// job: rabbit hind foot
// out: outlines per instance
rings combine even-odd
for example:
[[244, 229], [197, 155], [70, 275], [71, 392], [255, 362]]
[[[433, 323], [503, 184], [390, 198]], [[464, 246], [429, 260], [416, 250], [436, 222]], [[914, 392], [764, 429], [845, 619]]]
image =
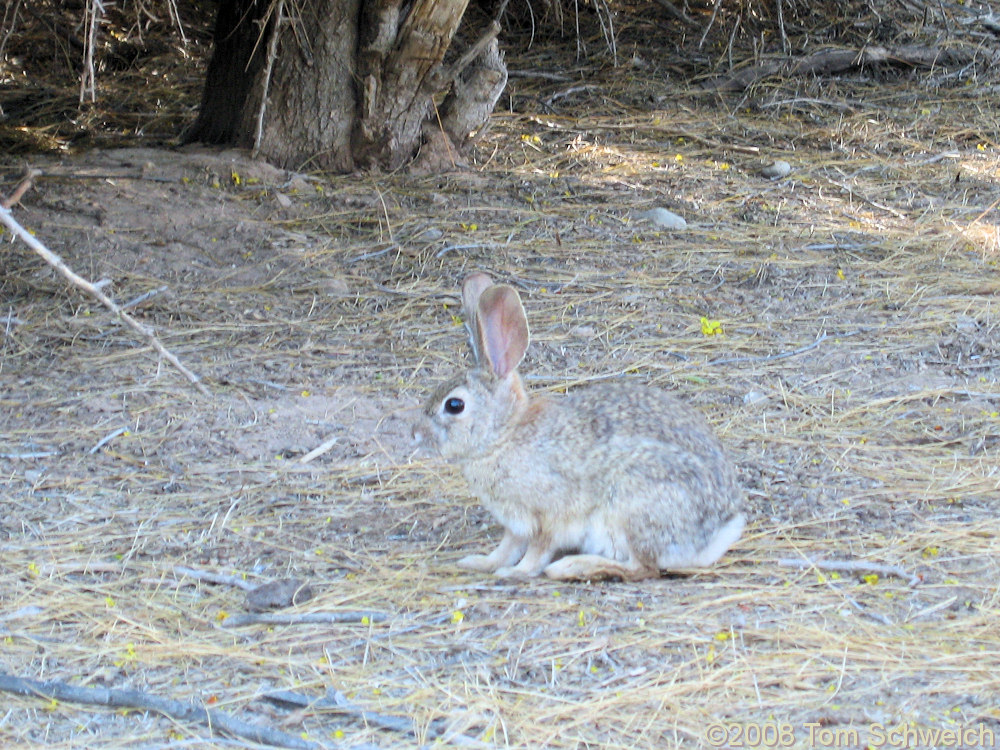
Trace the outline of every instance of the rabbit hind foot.
[[544, 568], [544, 576], [556, 580], [599, 580], [613, 578], [618, 578], [624, 581], [636, 581], [660, 576], [660, 570], [635, 560], [624, 562], [593, 554], [566, 555]]

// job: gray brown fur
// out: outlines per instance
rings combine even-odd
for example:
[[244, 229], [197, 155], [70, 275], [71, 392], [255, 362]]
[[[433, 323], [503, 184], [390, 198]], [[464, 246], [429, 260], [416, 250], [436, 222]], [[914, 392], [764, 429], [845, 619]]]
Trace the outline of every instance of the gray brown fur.
[[[460, 561], [462, 567], [516, 577], [546, 576], [562, 579], [620, 578], [634, 580], [660, 575], [660, 571], [713, 564], [738, 538], [743, 528], [743, 496], [734, 469], [708, 425], [698, 413], [664, 391], [631, 383], [609, 383], [576, 390], [564, 397], [529, 396], [516, 370], [529, 340], [521, 299], [510, 286], [492, 285], [483, 273], [467, 278], [462, 296], [478, 365], [438, 388], [428, 402], [415, 433], [460, 466], [472, 492], [505, 528], [504, 539], [491, 555], [472, 555]], [[448, 413], [444, 406], [455, 397], [465, 405], [460, 415]]]

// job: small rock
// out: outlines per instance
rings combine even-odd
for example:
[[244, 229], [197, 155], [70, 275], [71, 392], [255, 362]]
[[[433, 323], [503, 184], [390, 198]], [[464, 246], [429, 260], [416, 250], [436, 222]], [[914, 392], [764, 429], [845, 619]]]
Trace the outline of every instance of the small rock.
[[649, 62], [642, 58], [638, 53], [634, 53], [630, 61], [631, 65], [636, 68], [642, 70], [647, 70], [650, 66]]
[[687, 228], [687, 223], [684, 218], [662, 207], [658, 207], [636, 214], [636, 219], [649, 221], [660, 229], [677, 230], [681, 230]]
[[297, 579], [281, 579], [260, 585], [247, 593], [246, 598], [247, 609], [252, 612], [264, 612], [270, 610], [279, 609], [303, 603], [311, 599], [313, 595], [310, 587], [304, 581]]
[[277, 202], [283, 208], [287, 208], [291, 207], [292, 203], [291, 199], [287, 196], [280, 192], [276, 191], [274, 195]]
[[345, 280], [338, 278], [326, 278], [318, 282], [317, 286], [322, 292], [330, 296], [337, 297], [348, 296], [351, 292], [351, 288]]
[[443, 236], [443, 231], [435, 227], [430, 227], [415, 235], [414, 239], [417, 240], [427, 242], [432, 242], [441, 239]]
[[773, 180], [782, 178], [788, 175], [791, 171], [791, 166], [787, 161], [781, 160], [775, 160], [771, 164], [761, 168], [760, 173], [763, 177]]
[[958, 315], [955, 320], [955, 328], [960, 333], [971, 333], [977, 331], [979, 327], [979, 323], [976, 318], [963, 315]]
[[309, 182], [305, 179], [299, 176], [294, 176], [287, 184], [287, 190], [294, 192], [299, 192], [312, 191], [313, 189]]

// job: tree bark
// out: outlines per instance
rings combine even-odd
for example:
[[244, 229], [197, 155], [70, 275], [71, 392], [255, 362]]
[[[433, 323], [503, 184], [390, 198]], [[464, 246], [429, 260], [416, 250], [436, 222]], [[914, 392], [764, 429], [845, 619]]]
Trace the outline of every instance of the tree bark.
[[316, 169], [346, 172], [355, 168], [350, 142], [356, 107], [353, 64], [356, 48], [360, 0], [305, 0], [300, 3], [301, 16], [293, 16], [281, 22], [277, 50], [264, 113], [259, 155], [269, 162], [299, 170]]
[[[467, 0], [255, 0], [220, 0], [213, 54], [209, 64], [201, 109], [185, 140], [253, 147], [261, 157], [285, 168], [348, 171], [356, 167], [394, 170], [410, 162], [435, 128], [447, 144], [466, 144], [470, 132], [482, 126], [506, 83], [506, 69], [496, 44], [496, 23], [457, 64], [445, 69], [442, 62], [466, 9]], [[443, 120], [434, 109], [434, 96], [450, 88]]]
[[[260, 25], [270, 5], [270, 0], [223, 0], [219, 5], [214, 34], [213, 54], [207, 70], [201, 105], [197, 119], [184, 135], [184, 140], [216, 144], [227, 143], [244, 146], [252, 145], [245, 136], [252, 133], [249, 121], [244, 117], [259, 107], [259, 91], [254, 99], [254, 85], [264, 67], [266, 47], [258, 44], [262, 36]], [[263, 31], [268, 35], [274, 28], [269, 24]]]
[[362, 164], [369, 166], [380, 164], [390, 169], [397, 168], [415, 152], [421, 141], [423, 123], [428, 119], [433, 95], [440, 85], [431, 75], [441, 64], [469, 0], [415, 0], [413, 7], [394, 33], [400, 13], [401, 0], [378, 0], [367, 5], [361, 27], [378, 32], [363, 49], [360, 57], [361, 109], [355, 134], [354, 149]]

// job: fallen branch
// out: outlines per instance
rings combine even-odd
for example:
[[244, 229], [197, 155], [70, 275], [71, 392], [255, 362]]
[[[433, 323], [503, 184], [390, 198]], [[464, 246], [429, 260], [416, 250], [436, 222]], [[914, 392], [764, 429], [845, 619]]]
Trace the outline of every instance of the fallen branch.
[[0, 200], [0, 208], [9, 209], [18, 203], [23, 195], [34, 185], [34, 180], [42, 174], [41, 170], [35, 169], [28, 169], [25, 177], [10, 196], [11, 197]]
[[432, 84], [435, 90], [440, 91], [453, 83], [458, 77], [497, 37], [501, 30], [500, 24], [494, 20], [479, 39], [456, 61], [446, 69], [438, 71], [433, 74]]
[[193, 703], [186, 703], [164, 698], [138, 690], [77, 687], [58, 681], [41, 681], [0, 673], [0, 690], [22, 696], [115, 708], [127, 708], [158, 713], [175, 720], [191, 721], [236, 737], [271, 746], [308, 750], [318, 748], [317, 744], [279, 730], [249, 723], [217, 710], [210, 710]]
[[155, 289], [153, 289], [141, 294], [125, 303], [121, 305], [122, 309], [128, 309], [136, 306], [168, 290], [169, 288], [166, 284]]
[[308, 696], [290, 691], [274, 691], [261, 696], [271, 703], [299, 708], [324, 709], [334, 709], [342, 713], [356, 716], [368, 724], [379, 728], [402, 733], [415, 737], [416, 733], [413, 719], [408, 717], [383, 714], [358, 707], [352, 703], [339, 691], [330, 690], [325, 698], [313, 699]]
[[311, 461], [317, 457], [329, 451], [338, 442], [339, 437], [335, 436], [328, 439], [299, 459], [299, 463], [305, 464]]
[[707, 88], [724, 91], [743, 91], [765, 78], [775, 75], [785, 77], [830, 75], [857, 68], [879, 64], [886, 64], [916, 68], [932, 68], [937, 66], [967, 63], [972, 59], [972, 54], [959, 50], [920, 45], [904, 45], [893, 48], [871, 46], [860, 49], [825, 49], [800, 58], [775, 60], [741, 70], [729, 76], [708, 83]]
[[816, 561], [806, 558], [798, 559], [792, 558], [778, 559], [778, 565], [784, 567], [791, 567], [800, 569], [809, 568], [839, 572], [867, 572], [876, 573], [883, 576], [894, 576], [907, 581], [908, 585], [913, 587], [922, 582], [922, 577], [918, 575], [909, 573], [901, 567], [860, 560], [834, 560], [828, 561], [820, 560]]
[[155, 350], [179, 371], [205, 396], [211, 395], [197, 376], [181, 363], [176, 356], [166, 349], [156, 336], [152, 329], [140, 323], [96, 286], [78, 275], [68, 267], [59, 255], [50, 250], [34, 237], [13, 218], [10, 209], [31, 185], [35, 177], [41, 173], [37, 170], [31, 170], [9, 199], [0, 200], [0, 222], [6, 226], [74, 286], [86, 292], [99, 301], [127, 325], [146, 339]]
[[688, 16], [681, 10], [674, 5], [670, 0], [656, 0], [657, 3], [672, 17], [692, 29], [701, 29], [700, 24], [696, 21]]
[[[254, 613], [261, 613], [303, 603], [312, 598], [313, 594], [309, 584], [299, 579], [280, 579], [258, 584], [251, 583], [239, 575], [229, 575], [197, 570], [183, 566], [175, 566], [173, 570], [176, 575], [214, 584], [232, 586], [245, 590], [247, 608]], [[364, 615], [355, 615], [359, 619]]]
[[728, 364], [750, 362], [760, 362], [773, 361], [796, 356], [816, 348], [825, 341], [831, 338], [838, 339], [853, 336], [865, 332], [865, 329], [834, 334], [821, 333], [814, 341], [801, 347], [771, 355], [732, 357], [719, 358], [706, 362], [704, 366], [715, 366], [723, 364]]
[[381, 622], [389, 619], [389, 614], [380, 612], [349, 611], [339, 612], [318, 612], [289, 615], [258, 613], [228, 617], [221, 623], [225, 627], [239, 627], [255, 624], [278, 625], [321, 624], [363, 624]]
[[183, 566], [175, 566], [173, 570], [176, 575], [183, 576], [198, 580], [221, 585], [228, 585], [240, 588], [249, 592], [256, 588], [255, 584], [251, 583], [240, 576], [214, 573], [206, 571], [201, 571]]
[[117, 437], [128, 431], [128, 427], [119, 427], [106, 435], [93, 446], [87, 453], [95, 454], [103, 447]]
[[[328, 689], [326, 697], [317, 699], [291, 691], [275, 691], [262, 695], [264, 699], [277, 705], [301, 709], [330, 710], [343, 714], [357, 717], [370, 726], [407, 735], [413, 738], [419, 737], [412, 717], [380, 713], [363, 708], [352, 702], [339, 690]], [[456, 732], [449, 732], [446, 719], [433, 719], [425, 729], [427, 740], [442, 740], [434, 744], [484, 747], [485, 743]]]

